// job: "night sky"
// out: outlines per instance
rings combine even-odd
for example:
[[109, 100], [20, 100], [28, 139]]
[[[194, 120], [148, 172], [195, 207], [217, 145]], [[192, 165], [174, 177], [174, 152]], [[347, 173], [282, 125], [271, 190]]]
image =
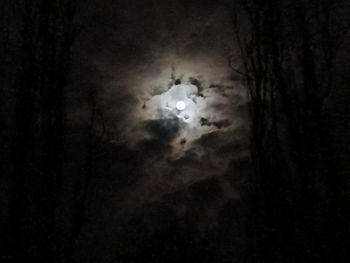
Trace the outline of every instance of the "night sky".
[[[0, 243], [0, 262], [53, 263], [226, 262], [251, 263], [348, 262], [350, 207], [349, 189], [350, 153], [350, 103], [349, 5], [343, 0], [333, 6], [331, 0], [286, 0], [282, 1], [228, 0], [93, 0], [81, 1], [5, 0], [0, 10], [0, 66], [0, 97], [1, 117], [4, 127], [0, 132], [0, 173], [4, 174], [0, 181], [0, 235], [5, 237], [4, 243]], [[331, 91], [323, 93], [326, 86]]]
[[[225, 210], [240, 199], [240, 193], [245, 177], [250, 170], [249, 149], [248, 98], [240, 77], [234, 75], [228, 66], [228, 55], [235, 55], [235, 46], [226, 3], [222, 1], [91, 1], [82, 19], [92, 23], [79, 38], [76, 45], [71, 91], [72, 107], [69, 112], [69, 120], [74, 129], [83, 130], [89, 111], [82, 95], [92, 86], [97, 88], [98, 108], [109, 134], [103, 134], [108, 153], [101, 156], [103, 166], [109, 166], [108, 181], [101, 178], [96, 179], [91, 206], [91, 217], [81, 238], [81, 251], [84, 261], [91, 262], [88, 258], [100, 255], [101, 251], [94, 251], [94, 241], [106, 249], [106, 263], [113, 256], [108, 253], [124, 253], [109, 251], [112, 247], [125, 242], [168, 242], [175, 247], [184, 246], [186, 242], [200, 242], [211, 234], [217, 235], [225, 228], [236, 228], [235, 237], [229, 237], [239, 243], [239, 237], [243, 232], [243, 226], [239, 226], [242, 215], [230, 222], [223, 223]], [[186, 101], [186, 110], [178, 111], [174, 105], [180, 100]], [[172, 237], [178, 231], [190, 231], [187, 237]], [[155, 235], [166, 235], [166, 241], [152, 240]], [[135, 224], [140, 224], [141, 230], [134, 230]], [[226, 248], [223, 253], [229, 253], [232, 249]], [[237, 206], [228, 209], [240, 210]], [[211, 241], [211, 246], [218, 245]], [[180, 230], [170, 230], [176, 227]], [[125, 253], [130, 253], [127, 247]]]

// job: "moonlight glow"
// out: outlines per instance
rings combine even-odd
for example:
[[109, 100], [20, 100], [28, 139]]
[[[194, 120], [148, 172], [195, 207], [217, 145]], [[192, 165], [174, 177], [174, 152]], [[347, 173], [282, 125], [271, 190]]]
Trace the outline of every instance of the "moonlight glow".
[[185, 102], [180, 100], [180, 102], [179, 100], [176, 104], [176, 108], [181, 111], [185, 109], [186, 107], [186, 106]]

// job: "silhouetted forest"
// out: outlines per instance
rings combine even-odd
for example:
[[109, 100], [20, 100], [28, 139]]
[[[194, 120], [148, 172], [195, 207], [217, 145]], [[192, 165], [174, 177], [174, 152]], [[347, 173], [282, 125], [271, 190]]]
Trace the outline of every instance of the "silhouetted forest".
[[327, 1], [243, 1], [243, 7], [248, 24], [248, 32], [242, 32], [242, 15], [237, 13], [233, 14], [233, 21], [243, 63], [242, 70], [250, 95], [252, 107], [252, 156], [255, 172], [251, 178], [249, 198], [252, 206], [248, 221], [251, 225], [252, 250], [257, 252], [252, 256], [256, 262], [264, 261], [285, 262], [308, 262], [331, 261], [344, 262], [348, 260], [347, 249], [349, 242], [347, 233], [349, 212], [347, 176], [338, 169], [338, 154], [334, 144], [334, 132], [327, 114], [327, 102], [335, 85], [337, 68], [336, 57], [348, 29], [348, 24], [344, 21], [340, 9], [346, 3]]
[[[0, 262], [102, 262], [317, 262], [350, 262], [350, 192], [349, 185], [350, 165], [349, 58], [349, 3], [344, 0], [255, 0], [219, 1], [223, 8], [216, 13], [228, 15], [227, 38], [236, 52], [227, 52], [227, 66], [232, 78], [243, 86], [248, 98], [247, 107], [242, 110], [247, 125], [249, 158], [231, 158], [226, 152], [236, 152], [247, 146], [242, 142], [221, 144], [211, 138], [215, 133], [204, 135], [196, 143], [202, 147], [221, 147], [215, 154], [230, 164], [223, 174], [184, 183], [182, 188], [171, 187], [174, 174], [169, 174], [169, 188], [176, 189], [165, 193], [146, 186], [140, 190], [149, 171], [148, 158], [154, 155], [155, 163], [162, 158], [169, 167], [199, 166], [190, 152], [177, 162], [165, 158], [181, 126], [176, 122], [149, 121], [143, 126], [146, 133], [158, 138], [150, 140], [146, 135], [132, 147], [117, 136], [119, 130], [130, 130], [123, 124], [115, 128], [119, 115], [108, 115], [110, 99], [103, 96], [101, 88], [105, 72], [92, 76], [99, 66], [82, 52], [90, 53], [107, 42], [122, 54], [110, 60], [119, 68], [126, 68], [132, 79], [138, 79], [137, 69], [125, 66], [128, 60], [143, 60], [141, 54], [152, 29], [158, 26], [148, 14], [157, 11], [174, 38], [177, 25], [168, 22], [170, 17], [182, 16], [176, 10], [167, 14], [166, 4], [159, 1], [113, 1], [113, 21], [96, 19], [106, 17], [111, 1], [47, 0], [1, 0], [0, 5], [0, 185], [0, 223], [1, 229]], [[217, 5], [208, 1], [178, 1], [191, 14], [207, 15]], [[203, 118], [199, 125], [219, 130], [231, 125], [230, 121], [210, 121]], [[129, 105], [135, 102], [120, 91], [122, 100], [116, 100], [113, 107], [133, 110]], [[190, 83], [198, 88], [198, 98], [205, 99], [204, 87], [206, 82], [190, 77]], [[182, 76], [176, 76], [172, 67], [169, 86], [181, 84]], [[156, 198], [142, 199], [148, 189]], [[216, 41], [214, 36], [205, 36], [200, 41]], [[133, 45], [127, 42], [133, 33], [135, 38]], [[195, 32], [188, 37], [193, 40], [200, 33]], [[125, 15], [123, 10], [132, 10], [133, 15]], [[186, 138], [181, 138], [181, 147], [187, 143]], [[145, 58], [145, 67], [152, 66]], [[207, 168], [203, 166], [200, 172], [204, 174]], [[134, 191], [138, 197], [129, 198]], [[146, 101], [140, 104], [145, 110]], [[165, 172], [160, 165], [159, 173]], [[227, 190], [228, 185], [236, 190]]]

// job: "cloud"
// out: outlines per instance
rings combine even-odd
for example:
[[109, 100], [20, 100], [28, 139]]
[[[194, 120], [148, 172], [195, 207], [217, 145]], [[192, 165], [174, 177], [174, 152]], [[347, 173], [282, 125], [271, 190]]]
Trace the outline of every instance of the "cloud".
[[184, 123], [179, 119], [174, 116], [173, 118], [169, 118], [158, 120], [148, 120], [143, 123], [142, 122], [143, 129], [144, 128], [146, 133], [153, 138], [166, 142], [169, 142], [177, 136], [182, 128], [184, 127]]
[[[238, 159], [248, 154], [248, 146], [247, 139], [248, 133], [247, 122], [243, 119], [246, 102], [240, 86], [234, 83], [220, 84], [214, 84], [202, 77], [184, 77], [172, 85], [171, 73], [163, 81], [163, 85], [153, 85], [148, 89], [143, 90], [144, 94], [149, 94], [142, 100], [137, 99], [137, 94], [133, 96], [129, 88], [124, 96], [120, 96], [125, 100], [118, 105], [126, 105], [122, 107], [114, 109], [112, 102], [109, 110], [115, 117], [117, 112], [122, 113], [118, 128], [115, 130], [123, 135], [127, 144], [135, 151], [141, 154], [143, 160], [142, 169], [143, 173], [130, 192], [130, 200], [154, 201], [166, 194], [173, 193], [185, 188], [194, 183], [212, 178], [223, 177], [229, 168], [230, 160], [234, 158]], [[176, 110], [176, 103], [180, 100], [185, 102], [186, 108], [182, 111]], [[108, 97], [107, 101], [112, 99]]]
[[172, 147], [170, 144], [173, 139], [177, 137], [184, 124], [178, 118], [174, 117], [172, 118], [161, 119], [153, 120], [147, 120], [143, 122], [138, 126], [143, 135], [143, 137], [136, 144], [136, 149], [145, 154], [150, 154], [153, 156], [157, 156], [167, 154], [171, 151]]
[[[229, 159], [244, 155], [248, 147], [247, 140], [248, 132], [238, 132], [247, 126], [247, 98], [245, 89], [240, 79], [233, 79], [231, 71], [227, 64], [227, 57], [235, 51], [232, 41], [232, 27], [224, 7], [219, 4], [213, 4], [214, 8], [203, 13], [183, 6], [175, 1], [160, 2], [160, 6], [144, 9], [147, 3], [141, 3], [124, 9], [125, 14], [120, 13], [117, 30], [110, 29], [96, 30], [96, 46], [90, 48], [92, 55], [87, 50], [83, 55], [90, 55], [94, 63], [95, 75], [90, 77], [98, 89], [98, 109], [105, 124], [110, 142], [115, 141], [122, 142], [142, 159], [142, 177], [137, 184], [138, 193], [151, 193], [157, 196], [183, 188], [192, 183], [214, 177], [221, 176], [227, 171]], [[87, 107], [84, 105], [71, 113], [71, 120], [81, 123]], [[114, 21], [115, 13], [109, 11], [98, 19], [110, 24]], [[185, 111], [176, 110], [175, 105], [180, 99], [186, 103]], [[183, 10], [175, 16], [167, 15], [171, 10]], [[105, 43], [97, 40], [100, 38], [106, 39]], [[144, 23], [139, 23], [139, 15]], [[164, 11], [159, 13], [156, 8]]]

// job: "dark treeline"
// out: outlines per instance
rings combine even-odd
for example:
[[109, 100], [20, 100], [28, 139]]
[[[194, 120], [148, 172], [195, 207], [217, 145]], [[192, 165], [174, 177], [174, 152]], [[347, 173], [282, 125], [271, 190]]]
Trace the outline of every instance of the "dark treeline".
[[70, 50], [75, 37], [74, 15], [77, 6], [76, 1], [67, 1], [63, 0], [49, 1], [22, 0], [24, 1], [1, 1], [1, 8], [1, 93], [1, 106], [2, 122], [1, 151], [3, 198], [8, 201], [4, 207], [4, 222], [2, 226], [2, 242], [1, 262], [60, 262], [61, 252], [56, 239], [57, 228], [56, 213], [60, 200], [64, 151], [65, 117], [65, 94], [70, 64]]
[[308, 1], [298, 0], [276, 1], [245, 0], [240, 2], [240, 12], [232, 12], [232, 20], [240, 50], [242, 65], [241, 69], [230, 64], [235, 72], [243, 75], [246, 81], [251, 100], [252, 132], [252, 158], [256, 171], [249, 181], [248, 198], [250, 204], [247, 222], [248, 230], [248, 262], [346, 262], [350, 259], [348, 253], [349, 237], [349, 206], [347, 178], [339, 171], [337, 159], [339, 154], [335, 149], [333, 132], [327, 112], [327, 105], [331, 92], [335, 88], [336, 70], [335, 60], [347, 33], [349, 22], [346, 18], [346, 1], [332, 1], [324, 0]]

